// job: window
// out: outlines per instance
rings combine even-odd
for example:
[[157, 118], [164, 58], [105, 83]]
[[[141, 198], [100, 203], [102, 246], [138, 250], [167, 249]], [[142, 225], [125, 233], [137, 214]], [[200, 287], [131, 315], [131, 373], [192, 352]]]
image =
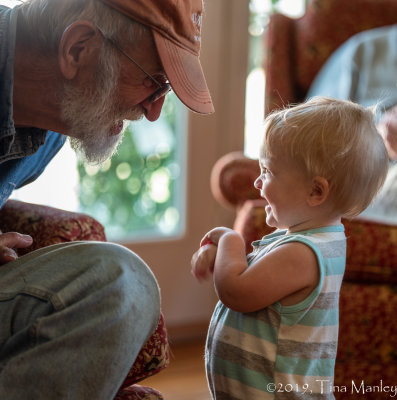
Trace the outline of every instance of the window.
[[165, 236], [177, 236], [183, 234], [185, 222], [184, 210], [185, 164], [184, 150], [186, 146], [185, 134], [186, 126], [186, 111], [172, 92], [166, 99], [161, 116], [156, 123], [151, 123], [144, 119], [130, 124], [124, 135], [123, 141], [116, 154], [101, 166], [91, 166], [79, 161], [78, 166], [80, 184], [78, 192], [79, 207], [81, 211], [88, 213], [100, 220], [107, 230], [107, 236], [113, 240], [142, 240]]

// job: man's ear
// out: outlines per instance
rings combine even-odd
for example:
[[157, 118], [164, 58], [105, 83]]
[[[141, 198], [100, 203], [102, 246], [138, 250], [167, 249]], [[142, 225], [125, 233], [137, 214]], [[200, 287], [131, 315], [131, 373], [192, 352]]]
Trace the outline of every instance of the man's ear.
[[100, 35], [98, 29], [89, 21], [80, 20], [82, 21], [77, 21], [67, 27], [63, 33], [59, 44], [58, 53], [58, 61], [62, 75], [67, 79], [73, 79], [76, 75], [80, 67], [89, 63], [91, 59], [95, 54], [99, 46]]
[[327, 199], [329, 192], [329, 185], [328, 180], [322, 177], [318, 176], [317, 176], [312, 179], [311, 184], [311, 189], [310, 193], [308, 197], [308, 204], [311, 206], [317, 206], [322, 204]]

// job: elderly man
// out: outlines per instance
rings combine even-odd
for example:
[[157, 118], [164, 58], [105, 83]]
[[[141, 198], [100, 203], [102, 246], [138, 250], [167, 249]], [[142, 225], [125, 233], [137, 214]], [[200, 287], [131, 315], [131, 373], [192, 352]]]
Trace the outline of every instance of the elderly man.
[[[13, 189], [35, 179], [64, 143], [64, 135], [69, 136], [73, 147], [92, 162], [101, 162], [110, 156], [122, 136], [123, 120], [135, 120], [143, 116], [153, 122], [159, 117], [166, 93], [172, 88], [183, 103], [195, 112], [212, 113], [213, 107], [199, 61], [202, 0], [29, 0], [14, 8], [0, 7], [0, 205], [4, 204]], [[155, 329], [159, 316], [160, 299], [156, 281], [148, 267], [133, 253], [117, 244], [80, 242], [51, 246], [18, 258], [14, 249], [29, 246], [33, 240], [28, 236], [15, 233], [0, 234], [0, 350], [0, 399], [113, 399], [141, 347]]]

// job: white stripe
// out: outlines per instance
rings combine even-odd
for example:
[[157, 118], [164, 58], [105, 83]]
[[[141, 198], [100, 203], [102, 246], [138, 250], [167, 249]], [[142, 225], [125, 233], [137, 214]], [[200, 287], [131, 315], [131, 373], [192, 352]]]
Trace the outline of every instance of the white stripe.
[[338, 335], [338, 325], [330, 326], [322, 326], [316, 327], [300, 325], [299, 324], [293, 326], [281, 325], [279, 332], [279, 340], [287, 340], [299, 342], [321, 343], [336, 342]]
[[275, 372], [275, 376], [274, 378], [278, 388], [279, 386], [292, 391], [296, 393], [297, 391], [308, 394], [308, 399], [311, 393], [327, 394], [332, 393], [333, 389], [333, 377], [311, 376], [306, 376], [286, 374]]
[[223, 326], [222, 331], [218, 333], [218, 340], [225, 343], [242, 348], [246, 351], [260, 356], [265, 358], [272, 362], [274, 362], [276, 358], [276, 352], [277, 350], [276, 345], [262, 338], [260, 338], [227, 326]]
[[310, 235], [309, 238], [315, 243], [332, 243], [333, 241], [337, 241], [344, 240], [345, 236], [344, 232], [323, 232], [321, 233], [315, 233]]
[[237, 380], [231, 379], [221, 375], [215, 374], [214, 379], [215, 387], [225, 388], [225, 391], [232, 396], [239, 399], [262, 400], [273, 400], [275, 396], [271, 393], [267, 393], [249, 386], [243, 384]]
[[324, 281], [321, 292], [324, 293], [331, 292], [335, 293], [340, 291], [341, 283], [342, 283], [343, 275], [329, 275], [324, 277]]

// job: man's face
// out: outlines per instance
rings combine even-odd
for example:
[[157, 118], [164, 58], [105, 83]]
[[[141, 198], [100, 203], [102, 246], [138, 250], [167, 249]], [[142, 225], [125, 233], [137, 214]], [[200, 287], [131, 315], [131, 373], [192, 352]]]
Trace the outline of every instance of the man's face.
[[65, 85], [61, 108], [62, 116], [68, 126], [68, 132], [73, 149], [82, 153], [89, 163], [101, 163], [113, 154], [122, 138], [123, 120], [128, 119], [135, 120], [140, 118], [143, 113], [140, 107], [133, 107], [127, 114], [121, 111], [118, 103], [116, 90], [120, 73], [117, 57], [111, 55], [107, 57], [102, 53], [92, 80], [82, 87], [74, 85], [68, 81]]
[[[64, 87], [64, 92], [61, 104], [62, 117], [68, 126], [68, 133], [72, 147], [77, 151], [82, 153], [88, 162], [96, 164], [103, 162], [113, 154], [122, 138], [126, 120], [133, 121], [141, 119], [144, 115], [150, 121], [156, 120], [160, 114], [164, 99], [163, 97], [151, 105], [147, 104], [146, 98], [156, 89], [139, 70], [135, 69], [131, 62], [116, 51], [107, 51], [103, 49], [100, 54], [98, 64], [91, 80], [83, 86], [77, 86], [73, 83], [67, 82]], [[150, 37], [146, 40], [150, 43], [140, 43], [142, 51], [137, 54], [140, 62], [152, 70], [158, 70], [157, 54], [155, 50], [153, 41]], [[149, 46], [151, 51], [147, 51]]]

